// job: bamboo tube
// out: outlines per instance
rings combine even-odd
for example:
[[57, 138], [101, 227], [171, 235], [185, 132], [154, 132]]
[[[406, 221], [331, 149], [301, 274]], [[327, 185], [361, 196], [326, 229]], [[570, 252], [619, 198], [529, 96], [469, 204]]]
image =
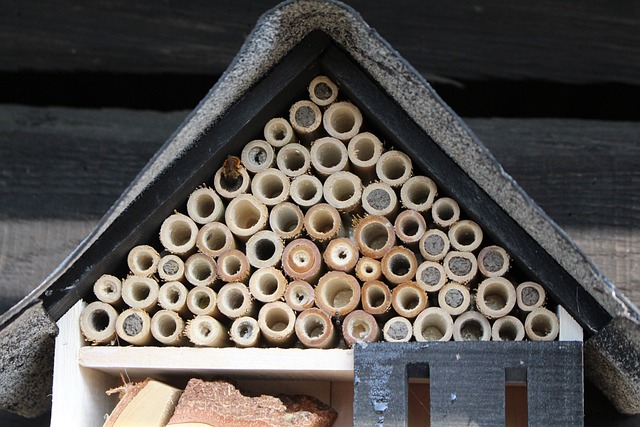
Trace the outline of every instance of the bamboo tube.
[[330, 317], [323, 311], [317, 308], [309, 308], [299, 314], [295, 322], [295, 331], [296, 335], [300, 341], [305, 347], [314, 348], [330, 348], [335, 345], [336, 337], [336, 332]]
[[215, 190], [207, 187], [203, 187], [196, 190], [191, 193], [187, 202], [187, 212], [189, 216], [195, 223], [203, 225], [215, 221], [219, 221], [223, 218], [225, 209], [222, 200]]
[[430, 229], [425, 232], [419, 242], [419, 249], [422, 256], [429, 261], [440, 261], [446, 256], [450, 248], [450, 243], [448, 237], [443, 231], [436, 229]]
[[284, 248], [284, 244], [282, 240], [277, 234], [270, 230], [263, 230], [253, 235], [246, 243], [246, 256], [249, 262], [253, 267], [258, 268], [278, 266], [281, 260]]
[[340, 215], [336, 208], [326, 203], [320, 203], [310, 208], [306, 213], [304, 219], [304, 226], [311, 239], [320, 242], [324, 242], [337, 237], [342, 230], [342, 223]]
[[265, 170], [272, 167], [275, 162], [275, 153], [273, 147], [265, 141], [261, 140], [254, 140], [247, 143], [243, 148], [241, 154], [241, 161], [248, 171], [254, 174]]
[[420, 342], [431, 341], [449, 341], [453, 333], [453, 320], [450, 314], [441, 308], [437, 307], [429, 307], [420, 313], [413, 323], [413, 333], [416, 340]]
[[200, 315], [214, 316], [218, 315], [217, 300], [217, 294], [210, 288], [202, 286], [197, 286], [188, 291], [186, 302], [188, 308], [190, 312], [197, 316]]
[[418, 264], [415, 254], [410, 250], [402, 246], [395, 246], [382, 258], [381, 265], [382, 273], [387, 280], [388, 281], [393, 284], [398, 284], [414, 280]]
[[471, 296], [468, 288], [465, 286], [455, 282], [450, 282], [441, 288], [438, 294], [438, 302], [439, 306], [448, 312], [453, 316], [461, 315], [464, 312], [469, 308], [471, 301]]
[[383, 339], [388, 342], [409, 342], [413, 335], [413, 326], [409, 320], [400, 316], [396, 316], [386, 322], [383, 327]]
[[322, 114], [317, 105], [310, 101], [302, 100], [293, 104], [290, 110], [289, 122], [302, 141], [310, 141], [314, 139], [319, 132], [322, 121]]
[[288, 177], [280, 170], [274, 168], [270, 168], [257, 173], [254, 177], [251, 183], [252, 194], [261, 202], [268, 206], [274, 206], [287, 200], [290, 193], [290, 182]]
[[193, 251], [195, 245], [198, 232], [198, 227], [192, 219], [185, 215], [177, 213], [166, 218], [161, 226], [160, 233], [160, 240], [165, 249], [174, 254], [181, 255], [185, 255]]
[[324, 113], [323, 118], [323, 125], [327, 133], [331, 136], [342, 141], [348, 141], [359, 133], [363, 120], [361, 112], [356, 106], [349, 102], [338, 102], [330, 105]]
[[417, 244], [427, 230], [426, 222], [421, 214], [413, 210], [404, 210], [396, 217], [395, 224], [396, 235], [402, 242], [408, 245]]
[[112, 275], [104, 274], [94, 282], [93, 291], [98, 300], [115, 306], [120, 304], [122, 300], [121, 298], [122, 284], [121, 280]]
[[179, 281], [172, 281], [164, 284], [160, 287], [158, 295], [158, 305], [165, 310], [171, 310], [184, 315], [187, 311], [187, 304], [186, 306], [188, 292], [187, 288]]
[[255, 307], [249, 290], [247, 286], [241, 283], [227, 283], [218, 290], [217, 301], [218, 310], [224, 315], [233, 320], [245, 316], [251, 316], [255, 311]]
[[376, 164], [376, 175], [380, 180], [394, 188], [399, 188], [411, 177], [412, 171], [412, 163], [410, 158], [403, 152], [397, 150], [394, 150], [383, 153]]
[[348, 314], [343, 321], [342, 328], [343, 336], [345, 341], [349, 347], [353, 347], [358, 342], [362, 342], [366, 343], [380, 341], [381, 331], [374, 317], [370, 314], [362, 310], [355, 310]]
[[322, 266], [322, 258], [319, 250], [313, 242], [307, 239], [296, 239], [289, 243], [284, 249], [282, 259], [282, 267], [286, 275], [295, 280], [302, 280], [314, 284], [317, 280], [321, 272]]
[[468, 311], [461, 314], [455, 321], [453, 325], [453, 339], [456, 341], [488, 341], [491, 337], [491, 326], [486, 317], [479, 313], [474, 311]]
[[311, 166], [311, 159], [309, 150], [301, 144], [294, 143], [286, 145], [280, 149], [277, 155], [276, 160], [277, 167], [287, 176], [293, 178], [307, 173]]
[[428, 292], [437, 292], [445, 285], [447, 277], [444, 267], [437, 262], [431, 261], [425, 261], [419, 265], [416, 271], [416, 281], [419, 287]]
[[380, 317], [388, 314], [391, 307], [392, 297], [391, 291], [386, 284], [378, 280], [372, 280], [364, 283], [361, 290], [361, 301], [363, 310], [377, 317]]
[[151, 319], [148, 313], [142, 309], [131, 308], [122, 312], [118, 317], [116, 321], [116, 330], [118, 337], [133, 345], [142, 346], [150, 344], [153, 340], [153, 337], [151, 333]]
[[380, 261], [374, 259], [370, 257], [361, 257], [356, 265], [355, 270], [356, 277], [362, 282], [366, 282], [374, 280], [378, 280], [382, 275], [381, 265]]
[[276, 346], [287, 346], [295, 335], [295, 325], [296, 317], [294, 311], [284, 302], [278, 301], [265, 304], [260, 310], [258, 316], [258, 324], [263, 338], [270, 344]]
[[320, 278], [316, 287], [315, 297], [316, 305], [327, 313], [332, 316], [344, 316], [356, 309], [360, 301], [360, 285], [355, 277], [346, 273], [337, 271], [332, 271], [327, 273]]
[[315, 294], [314, 289], [308, 282], [300, 280], [294, 280], [287, 285], [284, 295], [285, 301], [294, 311], [301, 312], [314, 306], [315, 302]]
[[190, 256], [185, 262], [185, 277], [187, 281], [195, 286], [210, 286], [218, 279], [216, 263], [213, 258], [201, 253], [197, 253]]
[[348, 156], [346, 147], [340, 140], [330, 137], [323, 137], [313, 142], [310, 151], [311, 163], [320, 178], [325, 178], [337, 172], [345, 170], [348, 165]]
[[376, 178], [375, 167], [383, 151], [383, 145], [376, 135], [368, 132], [364, 132], [353, 137], [349, 142], [347, 148], [348, 156], [355, 172], [366, 182], [371, 182]]
[[437, 187], [433, 180], [424, 176], [413, 176], [406, 181], [402, 186], [400, 192], [400, 199], [404, 207], [421, 213], [425, 213], [433, 206], [434, 200], [437, 194]]
[[395, 192], [388, 184], [376, 182], [370, 184], [365, 187], [362, 193], [362, 205], [364, 210], [371, 215], [375, 215], [384, 216], [390, 219], [394, 218], [398, 209], [398, 200]]
[[224, 162], [222, 167], [216, 171], [213, 182], [215, 191], [222, 197], [228, 200], [230, 200], [242, 194], [246, 193], [249, 188], [251, 179], [247, 170], [242, 164], [240, 159], [235, 156], [229, 156]]
[[157, 251], [152, 247], [148, 245], [140, 245], [133, 248], [128, 254], [127, 261], [130, 271], [135, 275], [143, 277], [148, 277], [156, 273], [160, 257]]
[[446, 256], [443, 263], [445, 271], [450, 280], [456, 282], [464, 284], [471, 282], [475, 277], [477, 273], [477, 261], [474, 255], [470, 252], [450, 251]]
[[496, 246], [487, 246], [480, 251], [478, 255], [478, 267], [482, 275], [486, 277], [493, 277], [504, 276], [510, 267], [510, 258], [507, 252], [502, 247]]
[[151, 278], [135, 276], [129, 276], [122, 282], [122, 299], [129, 307], [143, 310], [150, 311], [155, 307], [159, 290], [159, 286], [156, 280]]
[[248, 279], [251, 271], [249, 261], [246, 256], [241, 250], [233, 249], [225, 252], [220, 255], [217, 262], [217, 276], [223, 281], [228, 283], [233, 282], [241, 282], [245, 283]]
[[527, 337], [531, 340], [536, 341], [551, 341], [557, 338], [559, 331], [559, 322], [557, 316], [552, 312], [546, 308], [540, 307], [529, 313], [525, 319], [524, 326]]
[[495, 320], [493, 324], [491, 336], [493, 341], [521, 341], [524, 337], [525, 333], [524, 326], [518, 318], [508, 315]]
[[401, 316], [410, 319], [416, 318], [428, 305], [428, 299], [426, 293], [414, 282], [406, 282], [399, 285], [392, 290], [391, 304], [395, 311]]
[[439, 227], [445, 228], [449, 227], [459, 220], [460, 214], [460, 209], [458, 203], [454, 200], [448, 197], [444, 197], [436, 200], [433, 205], [431, 210], [433, 222]]
[[325, 200], [331, 205], [341, 212], [351, 212], [361, 206], [362, 190], [362, 184], [360, 178], [354, 174], [345, 171], [341, 171], [333, 174], [326, 179], [323, 186], [323, 195]]
[[345, 237], [341, 237], [330, 241], [323, 255], [324, 262], [330, 269], [347, 272], [352, 272], [356, 265], [360, 254], [356, 245], [353, 241]]
[[290, 240], [298, 237], [301, 235], [304, 228], [304, 216], [301, 210], [296, 204], [289, 202], [285, 202], [277, 205], [272, 208], [269, 217], [269, 223], [270, 227], [277, 236], [284, 240]]
[[336, 100], [338, 93], [338, 86], [326, 76], [316, 76], [311, 82], [308, 88], [310, 99], [319, 106], [325, 107], [331, 104]]
[[467, 220], [461, 220], [452, 225], [449, 230], [448, 235], [451, 246], [458, 251], [466, 251], [470, 252], [476, 250], [481, 245], [483, 238], [483, 232], [479, 225], [473, 221]]
[[383, 216], [369, 215], [358, 222], [354, 234], [354, 239], [360, 250], [363, 256], [379, 259], [383, 258], [391, 249], [394, 245], [396, 240], [396, 235], [393, 226], [389, 220]]
[[296, 136], [290, 123], [285, 118], [273, 118], [265, 125], [263, 133], [266, 141], [271, 145], [275, 147], [282, 147], [290, 143], [295, 143], [297, 140]]
[[221, 222], [214, 222], [204, 225], [197, 234], [196, 244], [197, 248], [203, 253], [213, 258], [217, 257], [223, 253], [236, 247], [236, 245], [233, 234], [225, 224]]
[[86, 340], [95, 344], [109, 343], [115, 339], [116, 335], [116, 321], [118, 317], [118, 313], [114, 307], [102, 301], [97, 301], [91, 303], [84, 308], [80, 316], [80, 328]]
[[533, 282], [523, 282], [516, 287], [516, 300], [519, 309], [525, 312], [530, 312], [545, 305], [546, 293], [543, 287], [537, 283]]
[[230, 339], [234, 342], [237, 347], [247, 348], [250, 347], [254, 347], [258, 345], [260, 338], [260, 330], [257, 319], [252, 317], [244, 316], [235, 319], [229, 331]]
[[281, 271], [273, 267], [265, 267], [259, 269], [252, 274], [249, 280], [249, 288], [252, 296], [257, 300], [264, 303], [268, 303], [283, 299], [287, 285], [287, 281]]
[[290, 189], [290, 195], [292, 200], [303, 209], [309, 208], [321, 202], [323, 195], [323, 186], [320, 180], [316, 177], [312, 175], [302, 175], [297, 177], [291, 182]]
[[173, 281], [179, 281], [183, 280], [185, 271], [184, 262], [179, 256], [173, 254], [169, 254], [162, 257], [159, 262], [158, 267], [158, 274], [161, 279], [168, 282]]
[[225, 220], [226, 224], [232, 233], [240, 239], [245, 240], [257, 232], [265, 228], [268, 220], [268, 210], [267, 206], [258, 200], [255, 196], [247, 194], [241, 194], [235, 198], [229, 203], [225, 212]]
[[163, 345], [172, 346], [182, 345], [185, 340], [183, 335], [184, 327], [184, 321], [176, 312], [169, 310], [161, 310], [156, 312], [151, 319], [151, 326], [150, 324], [151, 333], [155, 339]]
[[476, 306], [480, 312], [490, 319], [498, 318], [509, 314], [516, 304], [516, 291], [512, 283], [507, 279], [499, 277], [485, 279], [478, 287], [476, 294]]
[[199, 315], [187, 322], [185, 330], [185, 334], [194, 345], [204, 347], [223, 347], [228, 345], [229, 339], [229, 334], [226, 328], [217, 320], [211, 316], [203, 315]]

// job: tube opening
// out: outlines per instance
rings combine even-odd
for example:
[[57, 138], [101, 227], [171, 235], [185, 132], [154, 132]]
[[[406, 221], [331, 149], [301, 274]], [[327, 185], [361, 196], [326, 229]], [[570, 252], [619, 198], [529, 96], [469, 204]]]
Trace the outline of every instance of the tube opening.
[[154, 257], [153, 259], [152, 255], [145, 251], [138, 251], [135, 256], [134, 262], [136, 267], [140, 271], [145, 271], [151, 268], [153, 265]]
[[551, 334], [554, 325], [552, 321], [548, 316], [542, 315], [538, 315], [534, 317], [531, 323], [531, 329], [534, 334], [540, 337], [545, 337]]
[[460, 245], [464, 246], [468, 246], [476, 242], [478, 236], [476, 234], [473, 228], [466, 226], [459, 226], [455, 231], [454, 236], [456, 240]]
[[410, 237], [415, 236], [419, 232], [420, 228], [420, 223], [414, 218], [410, 217], [406, 217], [401, 221], [400, 228], [404, 235]]
[[177, 325], [175, 319], [168, 315], [164, 315], [158, 319], [157, 329], [161, 336], [166, 337], [170, 337], [177, 332]]
[[351, 131], [356, 124], [356, 118], [352, 109], [345, 107], [343, 108], [336, 108], [331, 116], [330, 122], [331, 126], [336, 132], [341, 133], [347, 133]]
[[276, 248], [274, 243], [268, 239], [261, 239], [256, 242], [255, 247], [255, 254], [258, 259], [262, 261], [266, 261], [270, 259], [274, 256]]
[[332, 195], [337, 201], [342, 202], [347, 201], [353, 197], [356, 191], [355, 185], [353, 181], [348, 179], [342, 179], [340, 180], [336, 180], [334, 184], [331, 188]]
[[498, 333], [500, 339], [504, 341], [513, 341], [517, 339], [518, 330], [515, 324], [508, 322], [504, 322], [500, 327]]
[[470, 319], [465, 321], [464, 321], [460, 327], [460, 335], [463, 341], [479, 341], [483, 335], [484, 330], [482, 324], [478, 320], [474, 319]]
[[303, 168], [306, 164], [306, 158], [303, 152], [296, 149], [291, 149], [287, 151], [284, 157], [284, 162], [286, 169], [292, 172], [296, 172]]
[[435, 210], [437, 217], [443, 221], [448, 221], [450, 220], [454, 217], [455, 213], [454, 206], [448, 203], [440, 203]]
[[268, 132], [270, 132], [271, 138], [277, 141], [282, 141], [286, 139], [288, 135], [288, 128], [284, 124], [277, 122], [272, 122], [268, 128]]
[[387, 158], [383, 164], [381, 169], [385, 177], [391, 180], [397, 180], [403, 177], [407, 172], [406, 168], [407, 166], [405, 162], [402, 158], [393, 156]]
[[431, 194], [431, 190], [430, 186], [426, 183], [422, 181], [412, 181], [408, 190], [407, 195], [410, 202], [415, 204], [420, 205], [428, 201]]
[[370, 287], [367, 292], [366, 297], [367, 304], [372, 308], [378, 308], [382, 306], [386, 301], [386, 295], [382, 289], [375, 287]]
[[433, 316], [425, 320], [422, 325], [421, 332], [423, 338], [429, 341], [436, 341], [442, 339], [447, 329], [447, 325], [443, 318], [437, 316]]
[[319, 146], [317, 152], [317, 159], [320, 165], [328, 169], [338, 166], [343, 159], [343, 153], [336, 144], [330, 143], [326, 143]]
[[108, 314], [105, 310], [99, 309], [95, 309], [91, 314], [90, 320], [92, 328], [96, 331], [100, 332], [104, 331], [108, 327], [110, 323], [110, 319]]
[[357, 340], [359, 339], [362, 340], [366, 339], [371, 333], [371, 327], [367, 321], [356, 318], [350, 322], [349, 327], [349, 332], [351, 336]]
[[185, 222], [179, 221], [172, 221], [171, 226], [169, 237], [175, 246], [182, 246], [186, 244], [191, 240], [192, 236], [192, 230], [189, 224]]
[[250, 339], [254, 332], [254, 328], [252, 324], [249, 322], [241, 322], [238, 326], [237, 332], [239, 337], [246, 340]]
[[209, 324], [205, 322], [200, 322], [198, 325], [198, 331], [199, 335], [205, 338], [206, 338], [211, 334], [212, 330]]
[[294, 231], [300, 224], [300, 218], [294, 209], [290, 208], [282, 208], [278, 210], [278, 214], [276, 218], [276, 226], [278, 230], [287, 233]]
[[498, 311], [504, 308], [507, 304], [508, 297], [508, 293], [506, 289], [500, 284], [489, 284], [485, 289], [483, 297], [484, 302], [487, 307], [493, 310]]
[[239, 273], [241, 269], [242, 265], [241, 261], [238, 257], [234, 256], [228, 256], [224, 258], [223, 267], [225, 274], [229, 276], [233, 276]]
[[237, 202], [233, 211], [233, 219], [235, 224], [240, 228], [245, 229], [249, 229], [255, 226], [259, 222], [260, 218], [260, 211], [254, 204], [247, 200], [241, 200]]
[[317, 185], [311, 180], [304, 180], [299, 182], [297, 189], [298, 196], [304, 201], [308, 201], [312, 200], [317, 196], [319, 189]]
[[228, 307], [232, 310], [236, 310], [242, 307], [245, 301], [245, 294], [238, 289], [232, 288], [227, 292], [225, 299]]
[[394, 254], [389, 261], [389, 268], [392, 274], [399, 276], [405, 276], [410, 272], [411, 268], [411, 263], [409, 259], [405, 255], [401, 254]]
[[260, 146], [256, 145], [251, 148], [248, 153], [248, 160], [257, 166], [261, 166], [266, 162], [268, 158], [268, 154], [264, 148]]
[[198, 281], [204, 281], [210, 278], [214, 274], [212, 269], [212, 265], [208, 262], [204, 260], [198, 259], [194, 261], [196, 262], [191, 262], [189, 267], [189, 271], [191, 276]]
[[207, 231], [204, 237], [203, 241], [206, 248], [212, 251], [218, 251], [223, 248], [227, 241], [227, 237], [223, 230], [219, 228], [212, 228]]
[[290, 320], [289, 315], [286, 311], [277, 307], [275, 307], [268, 311], [265, 317], [265, 323], [267, 327], [271, 330], [275, 332], [279, 332], [285, 330], [289, 325]]
[[196, 213], [202, 218], [207, 218], [214, 213], [215, 206], [215, 202], [212, 197], [206, 194], [200, 194], [197, 198], [195, 203]]
[[323, 210], [319, 210], [314, 212], [310, 222], [312, 227], [316, 232], [321, 233], [327, 233], [334, 229], [335, 225], [335, 219], [331, 213], [331, 212]]
[[268, 296], [273, 295], [278, 289], [278, 278], [270, 274], [265, 274], [260, 276], [259, 283], [259, 288], [263, 295]]
[[263, 175], [259, 183], [259, 190], [263, 197], [269, 199], [273, 199], [281, 196], [285, 189], [282, 181], [279, 176], [271, 174]]
[[399, 294], [397, 297], [397, 301], [402, 308], [408, 311], [412, 310], [419, 306], [421, 301], [420, 294], [414, 289], [409, 288], [401, 289]]
[[209, 296], [204, 292], [200, 292], [195, 295], [193, 300], [195, 304], [195, 306], [202, 310], [203, 310], [207, 309], [210, 305], [211, 304], [211, 300]]
[[374, 141], [369, 138], [359, 138], [355, 143], [353, 147], [356, 159], [362, 162], [366, 162], [372, 160], [375, 154], [375, 145]]
[[177, 304], [179, 300], [180, 294], [180, 292], [174, 287], [172, 287], [167, 290], [166, 295], [168, 301], [172, 304]]
[[131, 286], [131, 294], [132, 298], [136, 301], [143, 301], [149, 297], [151, 290], [148, 284], [141, 282], [134, 282]]
[[390, 238], [389, 231], [384, 225], [377, 222], [372, 222], [365, 225], [361, 232], [361, 240], [364, 245], [374, 250], [378, 250], [383, 248], [386, 245]]
[[317, 338], [322, 336], [325, 332], [325, 324], [319, 316], [315, 315], [311, 315], [304, 318], [303, 329], [305, 335], [310, 338]]
[[348, 282], [340, 280], [334, 280], [327, 283], [324, 289], [324, 293], [325, 301], [333, 308], [338, 309], [348, 305], [354, 296], [354, 292], [351, 286]]

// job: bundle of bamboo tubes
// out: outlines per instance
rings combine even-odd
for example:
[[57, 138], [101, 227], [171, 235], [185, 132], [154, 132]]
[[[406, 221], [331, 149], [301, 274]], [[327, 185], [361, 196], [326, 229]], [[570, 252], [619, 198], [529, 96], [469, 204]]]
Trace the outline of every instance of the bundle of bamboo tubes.
[[504, 249], [489, 242], [478, 223], [466, 218], [455, 199], [439, 195], [435, 182], [425, 175], [414, 174], [412, 160], [400, 150], [384, 146], [378, 136], [367, 130], [359, 107], [339, 97], [338, 87], [326, 76], [319, 76], [309, 84], [309, 99], [293, 103], [287, 118], [275, 117], [264, 125], [264, 138], [249, 141], [238, 156], [229, 156], [212, 177], [212, 187], [204, 185], [189, 194], [185, 213], [174, 212], [159, 227], [161, 249], [142, 244], [131, 249], [126, 261], [130, 274], [123, 280], [106, 273], [94, 285], [95, 300], [83, 311], [79, 325], [87, 340], [95, 344], [229, 346], [250, 347], [261, 346], [329, 348], [351, 346], [358, 341], [501, 340], [554, 340], [558, 334], [558, 318], [545, 307], [546, 295], [542, 285], [525, 280]]

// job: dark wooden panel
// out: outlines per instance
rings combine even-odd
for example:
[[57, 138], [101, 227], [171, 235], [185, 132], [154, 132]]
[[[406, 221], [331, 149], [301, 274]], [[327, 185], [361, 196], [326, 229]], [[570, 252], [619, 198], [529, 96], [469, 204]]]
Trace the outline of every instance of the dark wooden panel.
[[[527, 79], [573, 83], [602, 82], [640, 83], [640, 7], [637, 2], [626, 0], [614, 3], [548, 0], [530, 3], [502, 2], [497, 0], [463, 1], [404, 1], [401, 6], [387, 1], [347, 0], [366, 20], [422, 73], [441, 81], [499, 79]], [[254, 0], [250, 2], [218, 1], [141, 1], [107, 0], [85, 3], [69, 0], [51, 2], [40, 0], [21, 2], [2, 0], [0, 4], [0, 71], [15, 71], [27, 69], [46, 71], [93, 71], [123, 73], [181, 73], [219, 75], [227, 66], [262, 13], [278, 2], [273, 0]]]

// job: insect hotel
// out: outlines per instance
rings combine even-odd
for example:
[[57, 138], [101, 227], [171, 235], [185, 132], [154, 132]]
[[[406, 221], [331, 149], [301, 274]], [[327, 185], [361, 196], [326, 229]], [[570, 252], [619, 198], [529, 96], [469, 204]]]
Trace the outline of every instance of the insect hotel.
[[595, 383], [625, 413], [640, 413], [639, 310], [625, 300], [557, 226], [527, 197], [478, 140], [414, 70], [350, 9], [340, 4], [318, 1], [287, 2], [264, 15], [223, 77], [127, 189], [95, 230], [34, 294], [12, 309], [3, 327], [4, 376], [19, 375], [25, 386], [15, 393], [13, 410], [41, 398], [42, 360], [54, 348], [52, 425], [172, 425], [346, 426], [351, 425], [583, 425], [583, 375]]

